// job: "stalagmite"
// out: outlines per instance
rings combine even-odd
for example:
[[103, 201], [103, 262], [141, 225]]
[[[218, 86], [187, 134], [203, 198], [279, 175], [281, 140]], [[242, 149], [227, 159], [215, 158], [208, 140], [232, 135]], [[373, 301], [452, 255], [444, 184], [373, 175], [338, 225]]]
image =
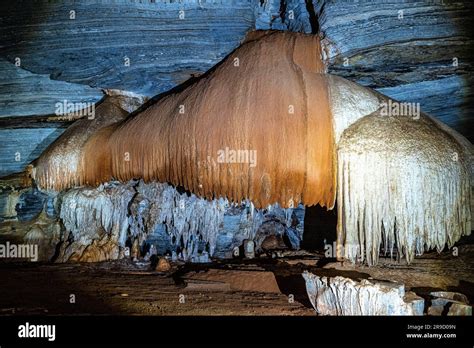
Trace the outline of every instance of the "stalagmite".
[[[175, 192], [159, 186], [142, 187], [152, 195], [160, 196], [161, 207], [153, 207], [160, 217], [152, 221], [140, 221], [140, 208], [134, 207], [132, 235], [144, 229], [152, 230], [158, 221], [172, 222], [173, 227], [167, 232], [177, 240], [183, 240], [182, 258], [189, 259], [196, 253], [198, 233], [209, 243], [209, 254], [213, 254], [223, 208], [227, 203], [238, 204], [250, 202], [260, 209], [276, 203], [283, 208], [297, 206], [300, 202], [308, 206], [318, 204], [329, 209], [334, 206], [337, 192], [338, 216], [338, 257], [376, 264], [381, 248], [390, 254], [395, 251], [410, 262], [416, 254], [435, 248], [439, 251], [471, 232], [471, 196], [474, 159], [473, 145], [454, 131], [425, 115], [386, 115], [383, 111], [387, 105], [398, 107], [398, 102], [344, 79], [326, 74], [319, 36], [273, 32], [257, 32], [250, 35], [244, 43], [213, 69], [185, 88], [174, 90], [126, 117], [121, 111], [114, 114], [114, 119], [90, 124], [82, 120], [59, 139], [33, 164], [32, 175], [41, 188], [60, 190], [81, 185], [97, 186], [115, 180], [125, 183], [141, 178], [146, 183], [169, 183], [197, 195], [191, 209], [179, 210]], [[243, 232], [244, 239], [256, 238], [254, 226]], [[197, 197], [208, 199], [202, 204]], [[194, 218], [188, 219], [191, 210]]]
[[171, 266], [169, 262], [166, 258], [162, 257], [159, 258], [159, 259], [155, 270], [159, 272], [168, 272], [171, 268]]

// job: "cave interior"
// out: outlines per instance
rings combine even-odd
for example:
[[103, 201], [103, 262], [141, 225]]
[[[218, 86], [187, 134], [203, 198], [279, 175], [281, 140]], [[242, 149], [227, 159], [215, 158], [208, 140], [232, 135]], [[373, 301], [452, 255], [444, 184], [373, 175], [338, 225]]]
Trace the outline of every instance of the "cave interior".
[[[301, 0], [181, 1], [154, 0], [82, 1], [2, 1], [0, 28], [0, 275], [1, 283], [0, 314], [240, 315], [310, 316], [319, 315], [471, 315], [474, 298], [474, 240], [471, 233], [471, 211], [474, 206], [473, 36], [474, 2]], [[382, 104], [397, 115], [383, 115]]]

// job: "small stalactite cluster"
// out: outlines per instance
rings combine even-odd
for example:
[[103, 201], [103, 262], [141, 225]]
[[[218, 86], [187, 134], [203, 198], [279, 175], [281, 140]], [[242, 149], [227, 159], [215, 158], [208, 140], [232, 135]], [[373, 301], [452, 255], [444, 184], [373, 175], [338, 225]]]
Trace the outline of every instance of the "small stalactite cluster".
[[[64, 241], [57, 261], [100, 261], [119, 258], [120, 247], [125, 245], [128, 229], [128, 205], [134, 196], [135, 192], [132, 185], [113, 184], [101, 185], [97, 188], [78, 188], [70, 190], [61, 195], [60, 217], [68, 234]], [[83, 257], [85, 250], [91, 245], [87, 257]]]
[[137, 187], [138, 193], [130, 207], [131, 212], [130, 219], [130, 232], [133, 237], [143, 236], [155, 230], [158, 224], [164, 224], [169, 235], [175, 243], [180, 246], [181, 258], [185, 260], [198, 256], [199, 240], [209, 245], [208, 255], [213, 255], [215, 250], [217, 236], [221, 225], [223, 224], [224, 214], [229, 205], [228, 200], [222, 199], [209, 201], [199, 198], [194, 195], [189, 196], [185, 193], [180, 193], [170, 185], [154, 183], [146, 184], [140, 181]]
[[[226, 233], [233, 233], [232, 245], [227, 252], [232, 252], [232, 246], [240, 246], [245, 239], [256, 240], [259, 229], [267, 220], [269, 216], [280, 216], [279, 221], [287, 227], [291, 227], [294, 209], [290, 208], [284, 209], [275, 204], [265, 209], [257, 210], [251, 202], [243, 202], [239, 204], [232, 203], [228, 200], [223, 198], [210, 201], [185, 192], [180, 192], [168, 184], [152, 183], [146, 183], [139, 181], [136, 187], [137, 194], [130, 205], [130, 236], [134, 238], [152, 233], [159, 225], [164, 224], [174, 246], [180, 251], [179, 258], [185, 260], [192, 260], [204, 254], [209, 256], [224, 255], [223, 250], [219, 250], [219, 236]], [[232, 226], [228, 215], [234, 215], [240, 217], [237, 226]], [[208, 247], [200, 250], [203, 244]], [[296, 232], [296, 239], [301, 238]]]
[[[60, 194], [60, 217], [67, 232], [62, 245], [57, 261], [99, 261], [122, 258], [128, 241], [138, 240], [139, 245], [143, 246], [147, 236], [154, 232], [159, 225], [164, 225], [179, 259], [186, 261], [207, 260], [217, 252], [219, 235], [225, 232], [226, 214], [235, 214], [240, 220], [233, 232], [239, 235], [234, 235], [227, 254], [232, 252], [232, 247], [240, 246], [245, 239], [258, 240], [257, 235], [260, 227], [265, 223], [268, 216], [279, 216], [282, 226], [291, 227], [294, 209], [284, 209], [276, 205], [263, 210], [257, 210], [249, 201], [238, 204], [230, 203], [227, 199], [207, 200], [185, 192], [180, 192], [175, 188], [167, 184], [155, 183], [147, 183], [133, 180], [124, 184], [113, 182], [101, 185], [97, 188], [76, 188]], [[297, 232], [292, 234], [294, 239], [298, 240], [302, 237]], [[225, 250], [219, 250], [217, 257], [226, 255]]]

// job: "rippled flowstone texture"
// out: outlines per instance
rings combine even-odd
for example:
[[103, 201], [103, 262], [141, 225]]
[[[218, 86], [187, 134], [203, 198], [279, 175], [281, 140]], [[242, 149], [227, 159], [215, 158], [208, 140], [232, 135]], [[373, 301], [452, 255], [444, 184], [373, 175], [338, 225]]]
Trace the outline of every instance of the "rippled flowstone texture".
[[56, 103], [79, 103], [98, 102], [102, 97], [101, 88], [108, 88], [132, 91], [142, 95], [151, 96], [164, 92], [212, 67], [239, 45], [248, 30], [254, 28], [257, 11], [256, 6], [261, 7], [260, 2], [252, 0], [236, 1], [211, 0], [205, 1], [127, 1], [42, 1], [3, 1], [0, 11], [1, 22], [0, 27], [0, 109], [0, 176], [19, 172], [63, 132], [69, 123], [55, 117]]
[[61, 134], [70, 123], [55, 117], [56, 103], [67, 101], [73, 103], [98, 102], [102, 97], [101, 88], [128, 90], [150, 97], [166, 91], [210, 69], [238, 46], [249, 30], [268, 29], [315, 33], [319, 30], [325, 39], [329, 72], [377, 89], [395, 99], [420, 103], [422, 110], [437, 117], [473, 141], [472, 104], [472, 83], [473, 39], [469, 29], [472, 25], [474, 4], [467, 2], [457, 2], [380, 0], [367, 2], [336, 0], [214, 0], [200, 1], [188, 0], [174, 1], [160, 0], [80, 1], [7, 1], [2, 2], [0, 30], [0, 157], [0, 176], [19, 172]]
[[[256, 29], [292, 30], [310, 33], [319, 30], [324, 38], [329, 72], [346, 77], [404, 101], [420, 102], [422, 109], [446, 122], [472, 140], [472, 92], [472, 37], [468, 29], [472, 27], [473, 5], [467, 2], [378, 1], [364, 2], [341, 1], [266, 0], [150, 1], [25, 1], [20, 3], [8, 0], [2, 3], [0, 30], [0, 71], [0, 176], [20, 171], [58, 137], [70, 123], [54, 116], [56, 102], [96, 102], [103, 97], [100, 88], [116, 88], [150, 96], [166, 91], [212, 67], [239, 45], [249, 30]], [[6, 219], [19, 219], [39, 213], [35, 210], [45, 203], [42, 194], [30, 188], [23, 192], [3, 188], [4, 199], [1, 208]], [[181, 234], [166, 229], [164, 224], [151, 221], [151, 240], [180, 244]], [[215, 240], [216, 252], [234, 245], [234, 236], [222, 234]], [[232, 230], [240, 225], [241, 211], [233, 215], [228, 211], [227, 218]], [[147, 197], [143, 202], [133, 206], [139, 218], [139, 209], [151, 209]], [[294, 246], [298, 239], [288, 236]]]

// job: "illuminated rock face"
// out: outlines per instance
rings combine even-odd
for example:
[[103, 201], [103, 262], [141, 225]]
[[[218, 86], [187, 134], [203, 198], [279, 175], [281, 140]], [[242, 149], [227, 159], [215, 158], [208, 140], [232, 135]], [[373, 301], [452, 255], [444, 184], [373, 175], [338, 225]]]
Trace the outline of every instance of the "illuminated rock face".
[[[166, 0], [146, 1], [119, 1], [105, 0], [92, 4], [43, 1], [19, 6], [17, 1], [6, 0], [0, 10], [0, 38], [4, 44], [0, 50], [0, 176], [19, 172], [34, 159], [70, 125], [64, 120], [52, 121], [56, 103], [66, 100], [76, 103], [97, 102], [102, 97], [100, 89], [113, 88], [132, 91], [149, 97], [168, 90], [194, 76], [200, 75], [238, 47], [248, 31], [255, 29], [271, 29], [308, 33], [320, 31], [323, 37], [329, 72], [375, 89], [397, 100], [421, 103], [423, 111], [438, 118], [473, 141], [473, 123], [472, 62], [472, 23], [474, 5], [470, 2], [415, 1], [400, 3], [376, 0], [365, 3], [349, 3], [344, 0], [303, 0], [187, 1], [171, 2]], [[76, 10], [76, 18], [70, 19], [70, 10]], [[186, 11], [184, 19], [179, 18], [180, 10]], [[21, 66], [15, 66], [16, 58], [21, 58]], [[126, 65], [125, 57], [130, 59], [130, 66]], [[403, 11], [403, 18], [399, 18], [399, 11]]]
[[471, 175], [469, 159], [461, 145], [447, 133], [441, 131], [433, 120], [422, 113], [417, 120], [407, 117], [381, 116], [379, 111], [359, 120], [344, 132], [338, 148], [338, 185], [339, 231], [344, 240], [344, 257], [352, 261], [365, 260], [370, 265], [377, 263], [382, 245], [387, 255], [392, 255], [395, 250], [409, 262], [426, 250], [435, 249], [441, 252], [446, 245], [450, 247], [464, 235], [469, 235], [471, 231]]
[[474, 6], [471, 2], [448, 2], [418, 1], [392, 2], [381, 0], [366, 2], [348, 2], [344, 0], [332, 0], [330, 1], [313, 1], [327, 54], [328, 72], [348, 79], [359, 84], [372, 88], [396, 100], [420, 103], [423, 111], [435, 117], [464, 135], [472, 142], [474, 141], [472, 113], [474, 96], [472, 89], [473, 77], [471, 73], [474, 61], [471, 49], [474, 38], [471, 28], [473, 26]]
[[[98, 117], [91, 122], [80, 120], [33, 164], [32, 175], [41, 188], [60, 190], [83, 184], [95, 186], [117, 179], [125, 183], [138, 177], [147, 182], [169, 182], [210, 201], [218, 212], [221, 199], [238, 204], [249, 199], [258, 209], [274, 204], [290, 209], [299, 203], [334, 207], [337, 187], [338, 203], [338, 245], [345, 248], [337, 257], [376, 264], [380, 248], [396, 252], [410, 262], [417, 253], [435, 248], [439, 251], [470, 233], [473, 145], [454, 131], [425, 115], [415, 105], [411, 108], [352, 82], [326, 74], [319, 39], [315, 36], [273, 32], [256, 32], [248, 37], [246, 42], [213, 70], [183, 90], [169, 94], [128, 117], [111, 118], [108, 112], [98, 109]], [[206, 210], [198, 210], [192, 220], [202, 234], [205, 225], [207, 235], [200, 236], [210, 244], [209, 253], [214, 254], [219, 213], [207, 216]], [[183, 239], [183, 249], [194, 251], [196, 245], [185, 231], [178, 228], [174, 239]], [[174, 199], [164, 196], [158, 199], [163, 206]], [[244, 161], [236, 154], [245, 151]], [[68, 165], [56, 166], [61, 160]]]
[[[86, 110], [88, 114], [74, 123], [57, 139], [49, 146], [45, 150], [39, 158], [33, 162], [33, 176], [37, 178], [37, 182], [40, 187], [50, 189], [54, 187], [57, 191], [70, 187], [78, 186], [84, 184], [80, 177], [75, 174], [83, 171], [84, 163], [82, 163], [83, 153], [83, 148], [90, 137], [100, 131], [106, 130], [107, 128], [125, 118], [128, 114], [136, 109], [145, 102], [147, 98], [127, 92], [115, 90], [105, 90], [105, 96], [98, 105], [90, 110]], [[64, 181], [59, 178], [67, 178], [72, 181]]]
[[341, 248], [339, 256], [354, 261], [365, 261], [369, 264], [376, 264], [382, 247], [388, 256], [395, 252], [404, 257], [410, 262], [416, 254], [422, 254], [425, 250], [436, 249], [440, 252], [447, 244], [450, 248], [461, 236], [470, 234], [471, 224], [473, 163], [473, 145], [455, 131], [420, 111], [418, 105], [398, 102], [378, 93], [338, 77], [330, 76], [331, 109], [334, 121], [335, 134], [338, 150], [338, 243]]

